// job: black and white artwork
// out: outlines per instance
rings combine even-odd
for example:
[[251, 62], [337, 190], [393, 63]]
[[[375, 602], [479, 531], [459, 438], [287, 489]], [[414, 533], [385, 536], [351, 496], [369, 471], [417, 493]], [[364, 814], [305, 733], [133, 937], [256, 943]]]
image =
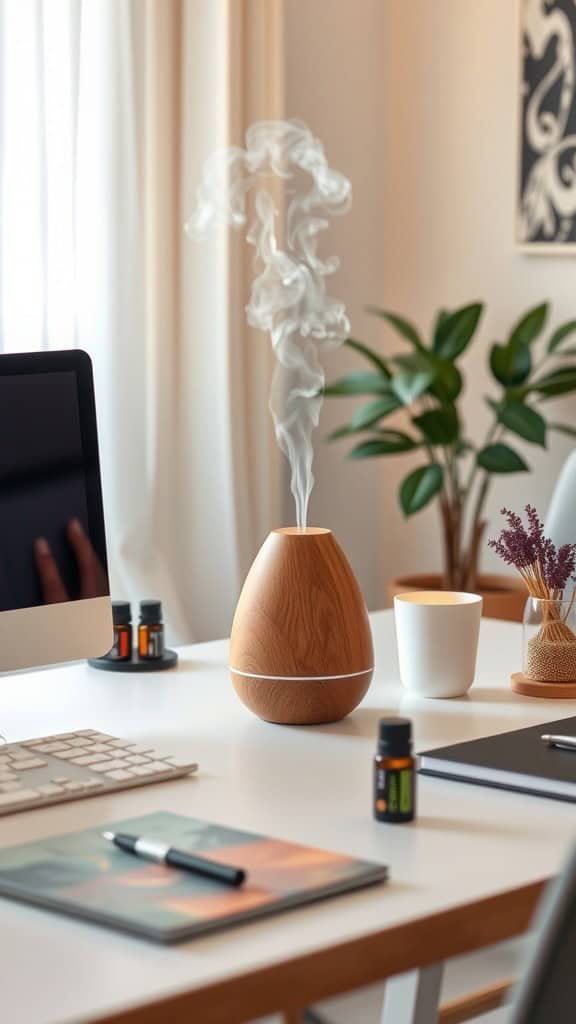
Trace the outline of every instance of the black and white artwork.
[[517, 241], [535, 251], [550, 249], [570, 251], [576, 243], [576, 0], [521, 0], [521, 102], [520, 165], [517, 219]]

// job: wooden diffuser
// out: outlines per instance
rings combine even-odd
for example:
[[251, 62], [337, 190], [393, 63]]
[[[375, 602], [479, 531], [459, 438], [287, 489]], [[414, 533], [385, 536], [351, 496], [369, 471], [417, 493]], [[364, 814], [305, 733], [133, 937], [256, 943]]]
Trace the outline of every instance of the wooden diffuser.
[[233, 685], [242, 702], [259, 717], [267, 721], [285, 724], [310, 724], [337, 721], [349, 714], [361, 701], [372, 679], [374, 662], [371, 632], [365, 605], [359, 586], [344, 554], [330, 530], [311, 527], [302, 530], [294, 527], [273, 530], [262, 546], [247, 576], [237, 607], [232, 628], [230, 655], [230, 668]]

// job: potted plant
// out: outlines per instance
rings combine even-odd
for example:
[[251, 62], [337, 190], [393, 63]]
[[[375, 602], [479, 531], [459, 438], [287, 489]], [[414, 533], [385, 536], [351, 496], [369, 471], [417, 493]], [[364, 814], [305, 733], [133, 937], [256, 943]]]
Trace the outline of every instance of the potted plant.
[[[444, 563], [442, 576], [413, 577], [391, 581], [388, 597], [405, 589], [444, 588], [483, 592], [485, 615], [521, 619], [526, 592], [507, 576], [479, 576], [479, 555], [486, 526], [485, 505], [494, 476], [528, 471], [530, 467], [517, 449], [517, 442], [546, 447], [548, 431], [558, 431], [576, 437], [576, 425], [550, 421], [546, 414], [549, 401], [576, 390], [576, 320], [567, 321], [544, 338], [549, 311], [548, 302], [532, 308], [517, 321], [505, 341], [492, 344], [489, 354], [489, 367], [496, 389], [486, 400], [492, 417], [485, 437], [479, 442], [469, 434], [463, 413], [464, 379], [458, 362], [476, 335], [484, 304], [476, 302], [450, 312], [442, 309], [436, 317], [428, 340], [403, 316], [372, 306], [367, 309], [394, 329], [407, 350], [384, 355], [353, 338], [345, 341], [366, 363], [365, 369], [347, 375], [324, 387], [326, 396], [366, 396], [369, 400], [356, 409], [348, 423], [330, 435], [330, 439], [351, 438], [354, 443], [348, 457], [355, 459], [400, 455], [407, 452], [421, 452], [422, 464], [407, 475], [399, 487], [399, 502], [405, 517], [414, 515], [435, 499], [438, 504], [442, 525]], [[403, 409], [408, 422], [391, 427], [388, 419]]]

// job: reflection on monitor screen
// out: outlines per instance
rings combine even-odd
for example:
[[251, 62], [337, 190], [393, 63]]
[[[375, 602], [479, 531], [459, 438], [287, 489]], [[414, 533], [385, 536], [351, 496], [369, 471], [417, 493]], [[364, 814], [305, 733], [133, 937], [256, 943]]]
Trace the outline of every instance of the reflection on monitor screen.
[[109, 593], [103, 532], [90, 523], [90, 474], [97, 470], [97, 456], [85, 451], [79, 399], [77, 373], [71, 369], [62, 371], [0, 375], [0, 611], [28, 608], [40, 605], [104, 596]]

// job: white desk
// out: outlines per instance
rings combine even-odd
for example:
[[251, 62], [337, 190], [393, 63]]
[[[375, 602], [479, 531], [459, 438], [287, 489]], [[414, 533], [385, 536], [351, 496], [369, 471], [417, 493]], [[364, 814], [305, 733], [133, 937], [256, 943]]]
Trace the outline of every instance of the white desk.
[[504, 938], [525, 928], [542, 880], [555, 873], [574, 834], [574, 809], [570, 804], [424, 777], [419, 780], [419, 819], [413, 826], [383, 826], [371, 818], [372, 760], [379, 716], [400, 711], [412, 717], [419, 749], [576, 714], [576, 702], [545, 702], [513, 695], [506, 683], [520, 661], [520, 626], [483, 620], [477, 682], [467, 698], [447, 702], [405, 699], [398, 682], [391, 612], [372, 616], [377, 656], [376, 680], [361, 707], [345, 722], [326, 727], [286, 728], [262, 724], [239, 704], [227, 678], [225, 641], [184, 648], [179, 670], [162, 674], [118, 676], [76, 666], [0, 679], [0, 731], [12, 740], [88, 727], [153, 742], [160, 751], [194, 755], [202, 768], [197, 777], [0, 819], [0, 844], [6, 845], [163, 808], [389, 863], [391, 883], [169, 949], [8, 901], [0, 901], [0, 1015], [11, 1024], [65, 1024], [111, 1020], [118, 1022], [230, 1024], [279, 1009], [306, 1005], [322, 997]]

